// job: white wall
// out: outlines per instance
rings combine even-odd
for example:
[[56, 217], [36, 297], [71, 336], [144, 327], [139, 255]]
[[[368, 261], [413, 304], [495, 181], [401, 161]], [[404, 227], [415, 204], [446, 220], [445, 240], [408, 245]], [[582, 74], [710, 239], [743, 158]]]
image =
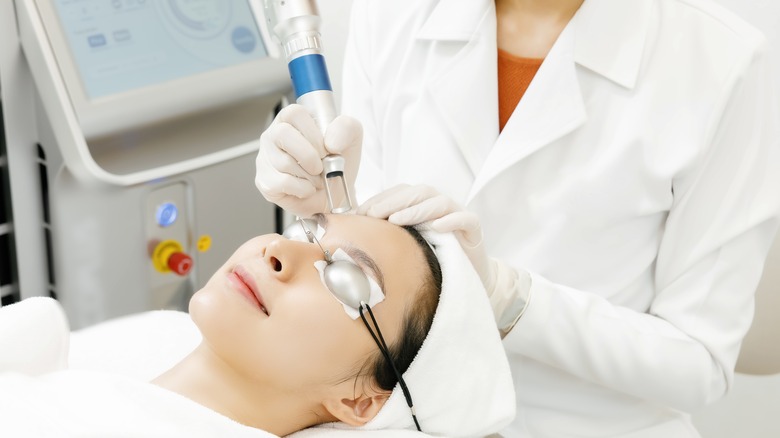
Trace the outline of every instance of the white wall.
[[771, 45], [777, 72], [780, 72], [780, 1], [776, 0], [716, 0], [716, 2], [724, 6], [761, 30], [767, 37]]

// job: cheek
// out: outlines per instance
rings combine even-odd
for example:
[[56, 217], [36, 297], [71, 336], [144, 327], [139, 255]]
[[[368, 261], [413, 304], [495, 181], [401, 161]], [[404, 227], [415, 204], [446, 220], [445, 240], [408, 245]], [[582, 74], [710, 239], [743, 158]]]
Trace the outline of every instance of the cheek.
[[314, 294], [310, 292], [306, 294], [289, 294], [284, 297], [284, 313], [275, 312], [269, 320], [271, 324], [263, 328], [263, 335], [272, 337], [262, 341], [270, 341], [267, 350], [272, 358], [277, 373], [295, 377], [301, 385], [327, 382], [345, 375], [359, 359], [367, 353], [366, 337], [369, 336], [361, 320], [352, 320], [344, 311], [342, 305], [325, 292]]
[[224, 360], [230, 363], [237, 369], [241, 369], [248, 373], [252, 372], [252, 366], [258, 359], [258, 353], [252, 347], [261, 319], [244, 301], [238, 294], [232, 294], [228, 291], [211, 283], [197, 292], [189, 302], [189, 314], [209, 347]]

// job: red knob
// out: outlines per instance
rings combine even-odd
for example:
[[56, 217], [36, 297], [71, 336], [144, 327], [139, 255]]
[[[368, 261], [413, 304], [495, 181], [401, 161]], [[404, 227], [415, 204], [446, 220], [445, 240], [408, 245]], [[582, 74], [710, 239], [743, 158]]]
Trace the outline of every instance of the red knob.
[[181, 276], [187, 275], [191, 269], [193, 265], [193, 261], [191, 257], [185, 253], [179, 252], [174, 252], [168, 259], [167, 266], [175, 273]]

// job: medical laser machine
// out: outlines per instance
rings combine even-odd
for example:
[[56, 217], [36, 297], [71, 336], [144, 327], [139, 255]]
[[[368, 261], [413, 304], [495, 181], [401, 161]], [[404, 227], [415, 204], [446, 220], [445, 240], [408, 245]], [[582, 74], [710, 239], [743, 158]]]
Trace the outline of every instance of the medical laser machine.
[[[321, 20], [315, 2], [311, 0], [264, 0], [264, 9], [269, 30], [279, 41], [287, 61], [296, 101], [308, 110], [323, 133], [337, 115], [331, 83], [322, 51], [320, 28]], [[323, 175], [330, 213], [344, 213], [353, 209], [353, 203], [344, 174], [345, 162], [342, 156], [330, 154], [323, 158]]]
[[158, 308], [186, 309], [189, 299], [242, 242], [256, 235], [276, 231], [275, 207], [261, 199], [253, 184], [257, 141], [290, 91], [290, 82], [275, 44], [271, 43], [264, 21], [256, 19], [250, 0], [147, 1], [143, 0], [14, 0], [21, 45], [35, 85], [30, 97], [36, 120], [29, 124], [29, 135], [36, 143], [8, 146], [32, 149], [40, 176], [39, 195], [43, 206], [39, 232], [44, 234], [46, 257], [41, 257], [38, 275], [45, 278], [46, 289], [34, 288], [36, 273], [20, 270], [21, 297], [54, 294], [64, 305], [74, 329], [125, 314]]

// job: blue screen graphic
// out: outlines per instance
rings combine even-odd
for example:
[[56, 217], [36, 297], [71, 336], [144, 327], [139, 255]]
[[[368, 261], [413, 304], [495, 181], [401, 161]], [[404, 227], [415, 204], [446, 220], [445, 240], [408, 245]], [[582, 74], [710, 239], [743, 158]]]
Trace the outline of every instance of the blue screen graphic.
[[267, 53], [247, 0], [55, 0], [56, 10], [86, 93], [92, 99], [132, 90], [266, 57]]

